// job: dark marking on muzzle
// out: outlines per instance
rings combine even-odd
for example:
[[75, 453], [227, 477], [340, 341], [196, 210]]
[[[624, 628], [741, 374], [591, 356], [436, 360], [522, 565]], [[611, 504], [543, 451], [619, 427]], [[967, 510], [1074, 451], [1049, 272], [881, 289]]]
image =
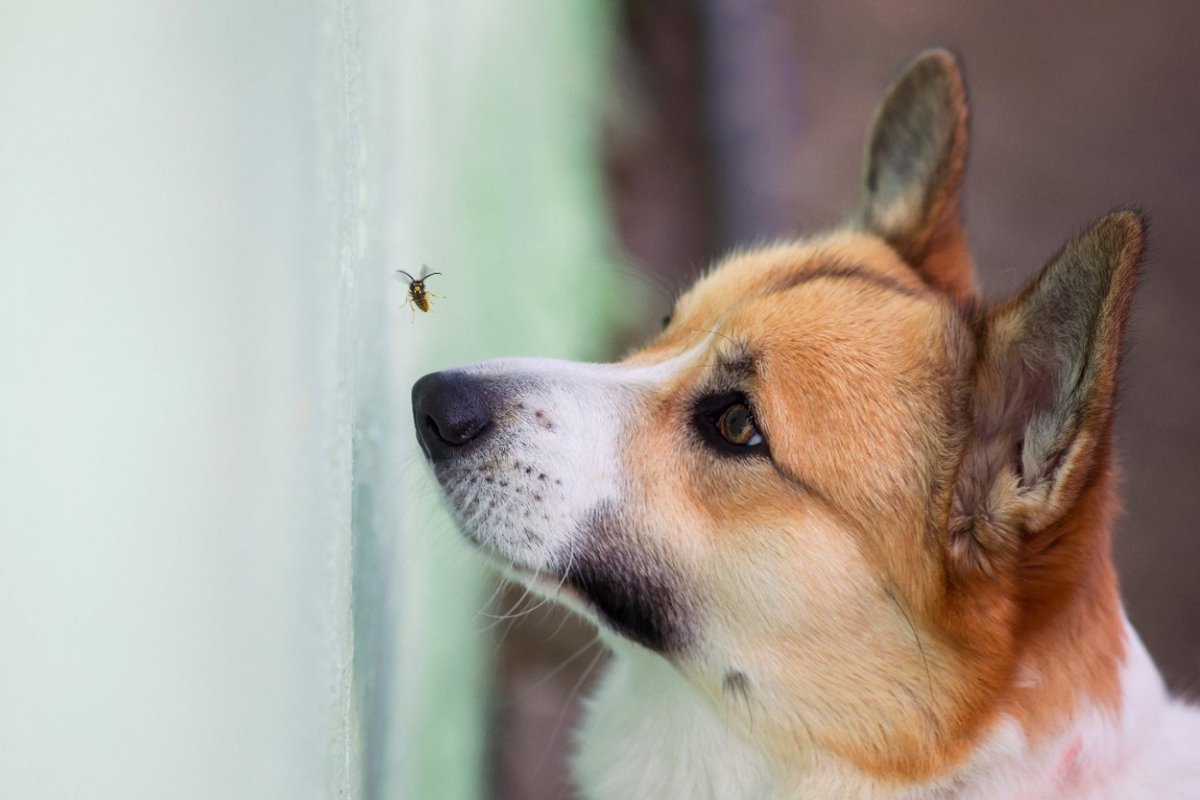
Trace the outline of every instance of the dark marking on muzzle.
[[676, 571], [641, 545], [633, 534], [623, 526], [614, 508], [606, 503], [590, 510], [576, 532], [577, 549], [566, 575], [566, 581], [589, 601], [607, 625], [622, 636], [660, 653], [669, 654], [683, 650], [692, 642], [693, 634], [688, 624], [690, 602], [687, 598], [683, 580]]

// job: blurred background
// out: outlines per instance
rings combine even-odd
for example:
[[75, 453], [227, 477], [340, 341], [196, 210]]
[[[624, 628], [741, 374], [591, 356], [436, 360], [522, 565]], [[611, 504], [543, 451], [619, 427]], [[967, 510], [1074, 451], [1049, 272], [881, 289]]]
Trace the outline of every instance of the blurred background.
[[[1200, 227], [1189, 222], [1200, 177], [1200, 58], [1195, 4], [874, 2], [802, 3], [779, 0], [571, 0], [567, 2], [324, 0], [315, 3], [11, 0], [0, 6], [0, 668], [0, 796], [31, 798], [570, 798], [566, 764], [579, 703], [605, 659], [587, 626], [494, 581], [451, 530], [410, 433], [409, 386], [423, 372], [502, 354], [609, 360], [654, 330], [676, 292], [728, 248], [836, 225], [855, 205], [866, 125], [889, 80], [920, 49], [948, 45], [964, 58], [974, 116], [965, 213], [979, 273], [989, 298], [1012, 292], [1090, 219], [1132, 203], [1152, 218], [1150, 254], [1136, 309], [1118, 427], [1126, 512], [1115, 542], [1128, 613], [1177, 692], [1200, 688], [1200, 314]], [[394, 270], [420, 271], [433, 269], [431, 312], [410, 312]]]

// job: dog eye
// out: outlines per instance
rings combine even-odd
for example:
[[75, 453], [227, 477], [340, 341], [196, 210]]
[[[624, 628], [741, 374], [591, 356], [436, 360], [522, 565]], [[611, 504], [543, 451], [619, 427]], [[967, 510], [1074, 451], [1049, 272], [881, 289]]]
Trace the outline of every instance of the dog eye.
[[694, 405], [693, 427], [703, 442], [718, 453], [735, 456], [768, 455], [768, 443], [756, 423], [751, 402], [743, 392], [731, 391], [709, 395], [698, 399]]
[[717, 427], [722, 437], [731, 444], [743, 447], [752, 447], [762, 443], [763, 438], [755, 426], [751, 411], [748, 406], [743, 403], [736, 403], [726, 408], [720, 415], [717, 421]]
[[672, 321], [673, 315], [669, 313], [662, 318], [661, 323], [664, 330], [668, 327]]

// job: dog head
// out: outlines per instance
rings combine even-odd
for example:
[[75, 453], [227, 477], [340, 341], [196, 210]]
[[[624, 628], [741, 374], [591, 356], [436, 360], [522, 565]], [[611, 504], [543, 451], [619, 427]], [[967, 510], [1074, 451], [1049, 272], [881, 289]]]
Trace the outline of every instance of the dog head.
[[[1017, 297], [988, 309], [978, 299], [959, 211], [968, 132], [964, 86], [954, 57], [938, 50], [917, 58], [889, 90], [870, 131], [861, 204], [847, 225], [832, 233], [727, 257], [679, 299], [662, 334], [618, 364], [600, 365], [521, 359], [491, 361], [427, 375], [412, 390], [417, 434], [464, 533], [503, 569], [594, 619], [602, 629], [662, 655], [767, 752], [822, 748], [877, 776], [933, 776], [969, 750], [989, 721], [1004, 711], [1031, 725], [1054, 704], [1021, 710], [1011, 691], [1025, 657], [1084, 586], [1095, 586], [1097, 609], [1116, 603], [1106, 565], [1109, 459], [1115, 375], [1142, 241], [1142, 222], [1131, 212], [1109, 216], [1071, 243]], [[1094, 670], [1062, 690], [1062, 704], [1081, 692], [1104, 699], [1116, 691], [1112, 673]], [[1120, 652], [1120, 633], [1102, 625], [1094, 646]]]

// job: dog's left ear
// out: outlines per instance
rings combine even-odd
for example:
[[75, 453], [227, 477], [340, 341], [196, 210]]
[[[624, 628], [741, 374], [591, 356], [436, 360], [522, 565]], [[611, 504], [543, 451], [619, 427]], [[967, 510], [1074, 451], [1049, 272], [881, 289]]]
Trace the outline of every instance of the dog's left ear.
[[950, 550], [959, 562], [989, 569], [989, 562], [1033, 549], [1044, 555], [1056, 549], [1047, 542], [1061, 542], [1062, 526], [1088, 487], [1107, 476], [1118, 373], [1126, 325], [1143, 250], [1145, 222], [1136, 212], [1126, 211], [1104, 217], [1087, 232], [1068, 244], [1022, 292], [988, 313], [979, 340], [972, 400], [973, 430], [959, 470], [950, 516]]
[[874, 119], [867, 148], [864, 172], [864, 192], [855, 223], [887, 241], [930, 285], [962, 301], [975, 295], [976, 290], [969, 252], [960, 216], [960, 196], [968, 149], [968, 109], [961, 69], [953, 54], [941, 49], [926, 51], [909, 64], [889, 90]]

